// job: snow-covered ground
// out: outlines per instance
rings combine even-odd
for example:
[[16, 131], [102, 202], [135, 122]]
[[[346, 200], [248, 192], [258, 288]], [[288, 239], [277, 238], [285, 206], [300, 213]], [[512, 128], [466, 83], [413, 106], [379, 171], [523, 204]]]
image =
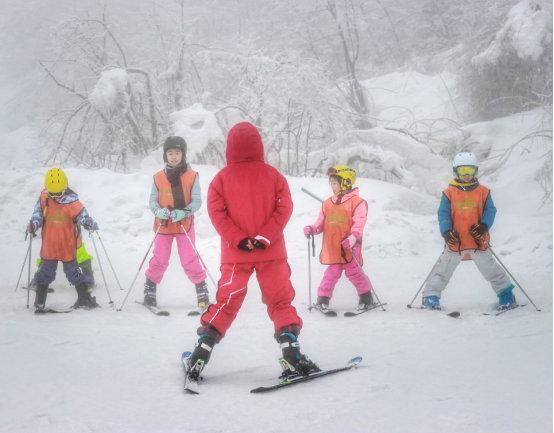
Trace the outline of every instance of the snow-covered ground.
[[[42, 184], [45, 168], [36, 164], [32, 145], [21, 146], [0, 170], [0, 211], [2, 247], [0, 251], [0, 432], [211, 432], [405, 432], [537, 433], [552, 432], [552, 204], [540, 207], [542, 192], [533, 178], [545, 149], [532, 146], [528, 153], [514, 152], [498, 172], [481, 180], [491, 188], [499, 212], [491, 234], [494, 249], [542, 311], [537, 313], [519, 290], [515, 296], [528, 306], [497, 317], [481, 315], [495, 306], [495, 295], [470, 261], [462, 263], [443, 297], [443, 305], [461, 312], [461, 319], [452, 319], [441, 313], [406, 309], [443, 248], [435, 217], [438, 198], [410, 188], [362, 178], [357, 184], [369, 204], [369, 218], [365, 233], [364, 264], [380, 299], [388, 303], [385, 312], [377, 310], [355, 318], [327, 318], [308, 310], [307, 240], [302, 237], [302, 227], [315, 221], [320, 204], [300, 191], [301, 186], [324, 198], [330, 194], [325, 178], [288, 178], [296, 207], [286, 232], [293, 283], [298, 293], [294, 303], [304, 320], [301, 349], [324, 368], [336, 367], [356, 354], [365, 357], [361, 366], [353, 371], [266, 395], [249, 394], [249, 389], [273, 382], [280, 371], [276, 361], [280, 353], [254, 277], [246, 301], [227, 337], [214, 349], [200, 397], [182, 393], [183, 376], [179, 360], [181, 352], [193, 348], [198, 319], [185, 316], [195, 303], [193, 285], [187, 281], [175, 256], [158, 291], [158, 303], [172, 313], [170, 317], [156, 317], [133, 301], [141, 298], [144, 268], [124, 309], [118, 313], [108, 306], [108, 297], [96, 262], [97, 296], [102, 309], [36, 317], [26, 306], [26, 291], [13, 292], [25, 252], [24, 229]], [[161, 155], [153, 154], [131, 175], [103, 170], [67, 169], [70, 183], [100, 225], [100, 234], [126, 291], [153, 235], [147, 201], [153, 172], [160, 168]], [[197, 215], [197, 246], [214, 277], [218, 278], [219, 241], [203, 206]], [[501, 149], [518, 122], [513, 118], [471, 126], [474, 135], [494, 149]], [[77, 295], [60, 270], [47, 301], [52, 306], [70, 305]], [[356, 293], [344, 276], [336, 288], [333, 306], [341, 312], [355, 307]], [[112, 298], [119, 307], [125, 293], [118, 289], [101, 252]], [[203, 197], [217, 168], [195, 165], [200, 174]], [[325, 268], [312, 258], [312, 297]], [[11, 146], [14, 139], [32, 141], [24, 130], [3, 139], [1, 146]], [[520, 137], [529, 123], [520, 119]], [[33, 243], [33, 260], [37, 257], [39, 241]], [[84, 238], [88, 248], [94, 254], [90, 239]]]

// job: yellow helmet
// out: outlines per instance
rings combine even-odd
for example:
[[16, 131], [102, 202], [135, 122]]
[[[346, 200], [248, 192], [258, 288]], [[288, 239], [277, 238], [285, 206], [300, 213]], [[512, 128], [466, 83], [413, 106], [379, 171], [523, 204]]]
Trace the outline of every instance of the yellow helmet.
[[337, 165], [330, 168], [328, 172], [328, 176], [337, 176], [340, 180], [341, 190], [347, 190], [352, 188], [356, 181], [356, 173], [354, 169], [348, 166], [344, 165]]
[[67, 189], [68, 183], [67, 177], [65, 173], [59, 168], [52, 168], [46, 173], [45, 180], [44, 184], [47, 191], [52, 194], [58, 194], [63, 193], [63, 191]]

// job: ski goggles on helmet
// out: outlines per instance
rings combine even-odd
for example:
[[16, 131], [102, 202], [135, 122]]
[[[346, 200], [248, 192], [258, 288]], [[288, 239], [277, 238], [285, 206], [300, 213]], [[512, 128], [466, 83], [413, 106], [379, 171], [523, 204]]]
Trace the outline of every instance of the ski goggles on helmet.
[[469, 175], [473, 176], [475, 175], [477, 171], [477, 167], [473, 166], [460, 166], [455, 168], [455, 171], [458, 176], [462, 176]]

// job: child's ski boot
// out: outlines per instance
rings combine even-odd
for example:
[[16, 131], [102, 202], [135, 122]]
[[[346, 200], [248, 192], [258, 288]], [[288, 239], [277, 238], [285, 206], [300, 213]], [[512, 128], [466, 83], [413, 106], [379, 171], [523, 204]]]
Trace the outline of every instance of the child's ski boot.
[[93, 309], [99, 307], [99, 305], [96, 301], [95, 297], [91, 296], [91, 289], [85, 284], [82, 283], [78, 285], [77, 284], [76, 289], [78, 294], [78, 298], [76, 302], [72, 308], [76, 309], [80, 308], [89, 309]]
[[147, 278], [144, 285], [144, 301], [143, 301], [146, 306], [151, 306], [156, 307], [157, 305], [156, 292], [156, 284], [151, 281]]
[[430, 295], [430, 296], [423, 297], [422, 302], [422, 308], [426, 309], [435, 310], [441, 310], [440, 299], [438, 296], [434, 295]]
[[514, 287], [515, 286], [511, 285], [500, 293], [498, 295], [498, 301], [497, 310], [501, 311], [511, 309], [517, 307], [517, 303], [515, 297], [512, 292]]
[[374, 304], [372, 293], [369, 291], [360, 295], [359, 296], [359, 302], [357, 307], [357, 311], [364, 311], [370, 309]]
[[40, 284], [36, 283], [36, 292], [34, 305], [36, 314], [40, 314], [45, 312], [45, 302], [47, 297], [48, 289], [48, 285]]
[[303, 376], [308, 375], [311, 373], [321, 371], [318, 366], [314, 363], [306, 356], [300, 352], [300, 346], [296, 335], [290, 332], [282, 332], [277, 338], [282, 350], [282, 357], [279, 361], [283, 369], [280, 379], [285, 380], [301, 375]]

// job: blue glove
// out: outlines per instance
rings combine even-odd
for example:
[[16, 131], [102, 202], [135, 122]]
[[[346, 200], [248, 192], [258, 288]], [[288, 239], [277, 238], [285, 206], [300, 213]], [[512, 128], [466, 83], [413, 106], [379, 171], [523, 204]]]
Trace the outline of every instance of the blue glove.
[[99, 227], [97, 223], [90, 217], [85, 217], [82, 223], [83, 228], [84, 228], [89, 231], [95, 231], [99, 230]]
[[176, 210], [171, 211], [170, 216], [172, 220], [172, 222], [177, 222], [186, 218], [190, 216], [191, 213], [189, 211], [180, 209], [174, 209]]
[[155, 217], [162, 220], [166, 220], [169, 219], [170, 215], [170, 213], [169, 209], [165, 208], [159, 208], [155, 213]]

